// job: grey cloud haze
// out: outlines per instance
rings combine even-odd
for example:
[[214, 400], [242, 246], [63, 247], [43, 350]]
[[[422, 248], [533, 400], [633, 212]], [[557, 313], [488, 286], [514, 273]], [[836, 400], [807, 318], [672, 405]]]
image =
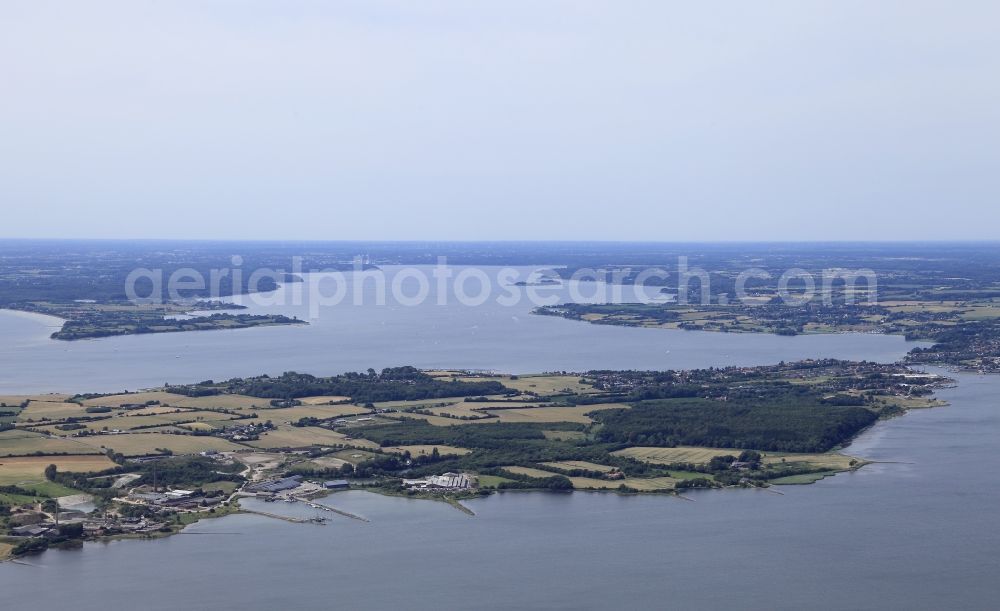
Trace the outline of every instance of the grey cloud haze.
[[0, 236], [339, 239], [589, 239], [641, 240], [1000, 239], [1000, 36], [1000, 4], [993, 2], [731, 2], [727, 3], [538, 1], [471, 2], [289, 1], [56, 2], [5, 0], [0, 9]]

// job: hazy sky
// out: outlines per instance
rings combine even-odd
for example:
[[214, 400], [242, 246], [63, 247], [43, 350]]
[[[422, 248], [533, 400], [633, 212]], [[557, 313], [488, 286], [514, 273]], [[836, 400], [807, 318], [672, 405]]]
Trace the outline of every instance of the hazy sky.
[[842, 1], [821, 2], [511, 1], [146, 1], [4, 0], [0, 4], [0, 236], [342, 239], [559, 239], [670, 240], [1000, 238], [1000, 2]]

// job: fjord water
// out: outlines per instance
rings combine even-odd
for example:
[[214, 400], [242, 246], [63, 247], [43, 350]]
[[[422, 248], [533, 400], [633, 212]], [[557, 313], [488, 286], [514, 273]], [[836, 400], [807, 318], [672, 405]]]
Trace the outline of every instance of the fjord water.
[[[250, 307], [245, 313], [295, 315], [311, 324], [303, 325], [115, 337], [69, 342], [51, 340], [48, 336], [62, 324], [55, 318], [0, 311], [0, 393], [63, 392], [107, 392], [230, 377], [298, 371], [323, 375], [400, 365], [434, 368], [486, 369], [514, 373], [600, 369], [674, 369], [734, 365], [756, 365], [809, 358], [830, 357], [888, 362], [897, 360], [916, 345], [896, 336], [853, 334], [812, 335], [792, 337], [755, 334], [731, 334], [602, 326], [529, 313], [534, 306], [526, 297], [513, 307], [496, 303], [512, 289], [493, 282], [491, 294], [482, 305], [462, 305], [453, 296], [439, 306], [436, 293], [418, 305], [404, 305], [406, 300], [394, 300], [390, 287], [385, 305], [377, 305], [375, 282], [361, 282], [361, 305], [355, 305], [352, 290], [340, 304], [313, 308], [308, 296], [327, 276], [308, 273], [305, 283], [285, 284], [277, 293], [237, 299]], [[568, 288], [539, 287], [537, 291], [562, 303], [572, 297]], [[587, 283], [578, 292], [600, 302], [600, 283]], [[389, 287], [401, 268], [385, 268]], [[477, 294], [475, 282], [468, 284], [468, 293]], [[431, 278], [432, 267], [419, 268]], [[412, 288], [405, 288], [407, 297], [416, 294]], [[525, 278], [532, 268], [520, 268]], [[257, 305], [253, 301], [267, 300], [271, 304]], [[482, 268], [493, 278], [496, 270]], [[305, 296], [296, 304], [296, 291]]]
[[[663, 496], [623, 496], [607, 493], [504, 493], [467, 503], [478, 514], [472, 518], [443, 503], [383, 497], [361, 492], [336, 493], [327, 502], [372, 520], [365, 523], [334, 516], [326, 526], [294, 524], [251, 514], [204, 521], [169, 539], [86, 544], [80, 551], [49, 551], [22, 564], [0, 563], [0, 591], [6, 608], [98, 610], [118, 607], [239, 609], [249, 611], [279, 608], [536, 609], [630, 608], [873, 609], [991, 608], [1000, 590], [996, 582], [1000, 536], [992, 521], [1000, 499], [1000, 454], [994, 449], [1000, 430], [1000, 378], [960, 374], [958, 387], [939, 393], [953, 405], [882, 422], [858, 438], [848, 452], [881, 462], [807, 486], [779, 488], [781, 494], [754, 489], [692, 493], [689, 500]], [[490, 300], [485, 305], [355, 306], [349, 302], [323, 309], [309, 326], [122, 337], [67, 343], [47, 339], [59, 321], [20, 314], [0, 314], [0, 392], [111, 390], [292, 369], [322, 374], [402, 364], [426, 367], [466, 367], [518, 372], [630, 367], [652, 369], [769, 363], [815, 356], [894, 361], [914, 346], [897, 337], [871, 335], [773, 336], [628, 329], [530, 315], [531, 304], [501, 307]], [[309, 316], [308, 305], [251, 306], [250, 312]], [[314, 515], [304, 506], [274, 503], [261, 507], [294, 515]]]
[[[598, 493], [505, 493], [467, 503], [478, 514], [472, 518], [443, 503], [383, 497], [363, 492], [336, 493], [325, 502], [369, 518], [369, 524], [335, 516], [326, 526], [294, 524], [254, 515], [240, 515], [202, 522], [169, 540], [87, 543], [81, 551], [49, 552], [29, 559], [30, 565], [0, 564], [0, 591], [8, 608], [96, 610], [141, 607], [150, 611], [186, 608], [259, 610], [283, 608], [342, 609], [667, 609], [985, 609], [997, 606], [1000, 534], [994, 522], [1000, 501], [1000, 455], [995, 448], [1000, 425], [999, 377], [958, 375], [959, 385], [939, 394], [952, 404], [880, 423], [857, 439], [848, 452], [881, 462], [807, 486], [782, 487], [779, 494], [761, 490], [710, 491], [690, 494], [692, 499]], [[261, 503], [260, 508], [309, 517], [313, 511], [299, 505]]]

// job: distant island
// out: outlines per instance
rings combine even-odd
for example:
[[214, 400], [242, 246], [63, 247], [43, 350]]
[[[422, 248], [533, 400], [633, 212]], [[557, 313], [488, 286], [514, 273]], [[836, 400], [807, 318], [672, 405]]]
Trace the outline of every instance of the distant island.
[[523, 287], [540, 286], [557, 286], [562, 284], [561, 280], [556, 278], [544, 277], [537, 280], [531, 281], [518, 281], [510, 284], [509, 286]]
[[[904, 414], [907, 410], [942, 405], [932, 394], [951, 380], [898, 365], [828, 360], [811, 360], [777, 365], [677, 371], [598, 371], [514, 376], [463, 371], [423, 371], [407, 366], [325, 377], [296, 373], [184, 384], [125, 394], [40, 395], [0, 397], [0, 542], [0, 554], [19, 555], [89, 539], [166, 536], [199, 519], [241, 511], [240, 498], [297, 501], [360, 520], [335, 508], [335, 500], [316, 500], [336, 490], [353, 489], [445, 501], [466, 512], [461, 500], [504, 490], [601, 490], [627, 494], [682, 494], [691, 489], [809, 483], [838, 472], [861, 468], [866, 463], [839, 450], [875, 421]], [[95, 503], [97, 513], [72, 512], [55, 500], [82, 499]]]
[[594, 324], [652, 328], [741, 333], [768, 333], [788, 335], [853, 332], [903, 335], [909, 341], [921, 340], [933, 342], [931, 347], [913, 349], [905, 359], [911, 364], [941, 364], [985, 372], [1000, 371], [1000, 303], [991, 299], [950, 299], [891, 301], [871, 305], [845, 303], [825, 304], [818, 301], [802, 305], [790, 305], [779, 302], [713, 304], [639, 303], [597, 304], [570, 303], [536, 308], [534, 314], [560, 317]]
[[240, 310], [246, 307], [214, 301], [201, 301], [190, 304], [139, 304], [127, 301], [116, 302], [74, 301], [67, 303], [45, 302], [28, 302], [12, 305], [12, 309], [57, 317], [65, 320], [61, 329], [51, 334], [52, 339], [68, 341], [125, 335], [247, 328], [260, 326], [306, 324], [302, 319], [281, 315], [257, 315], [215, 312], [209, 315], [189, 316], [188, 312], [206, 310]]

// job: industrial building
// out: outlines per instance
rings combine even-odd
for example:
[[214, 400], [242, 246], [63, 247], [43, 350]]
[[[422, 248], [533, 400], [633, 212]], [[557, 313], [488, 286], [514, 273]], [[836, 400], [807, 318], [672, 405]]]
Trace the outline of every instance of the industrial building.
[[466, 474], [461, 474], [449, 472], [439, 476], [433, 476], [423, 479], [404, 479], [402, 484], [412, 490], [459, 490], [471, 488], [473, 484], [471, 478]]
[[298, 475], [288, 477], [254, 484], [245, 487], [247, 491], [254, 492], [274, 493], [299, 487], [301, 484], [302, 476]]

